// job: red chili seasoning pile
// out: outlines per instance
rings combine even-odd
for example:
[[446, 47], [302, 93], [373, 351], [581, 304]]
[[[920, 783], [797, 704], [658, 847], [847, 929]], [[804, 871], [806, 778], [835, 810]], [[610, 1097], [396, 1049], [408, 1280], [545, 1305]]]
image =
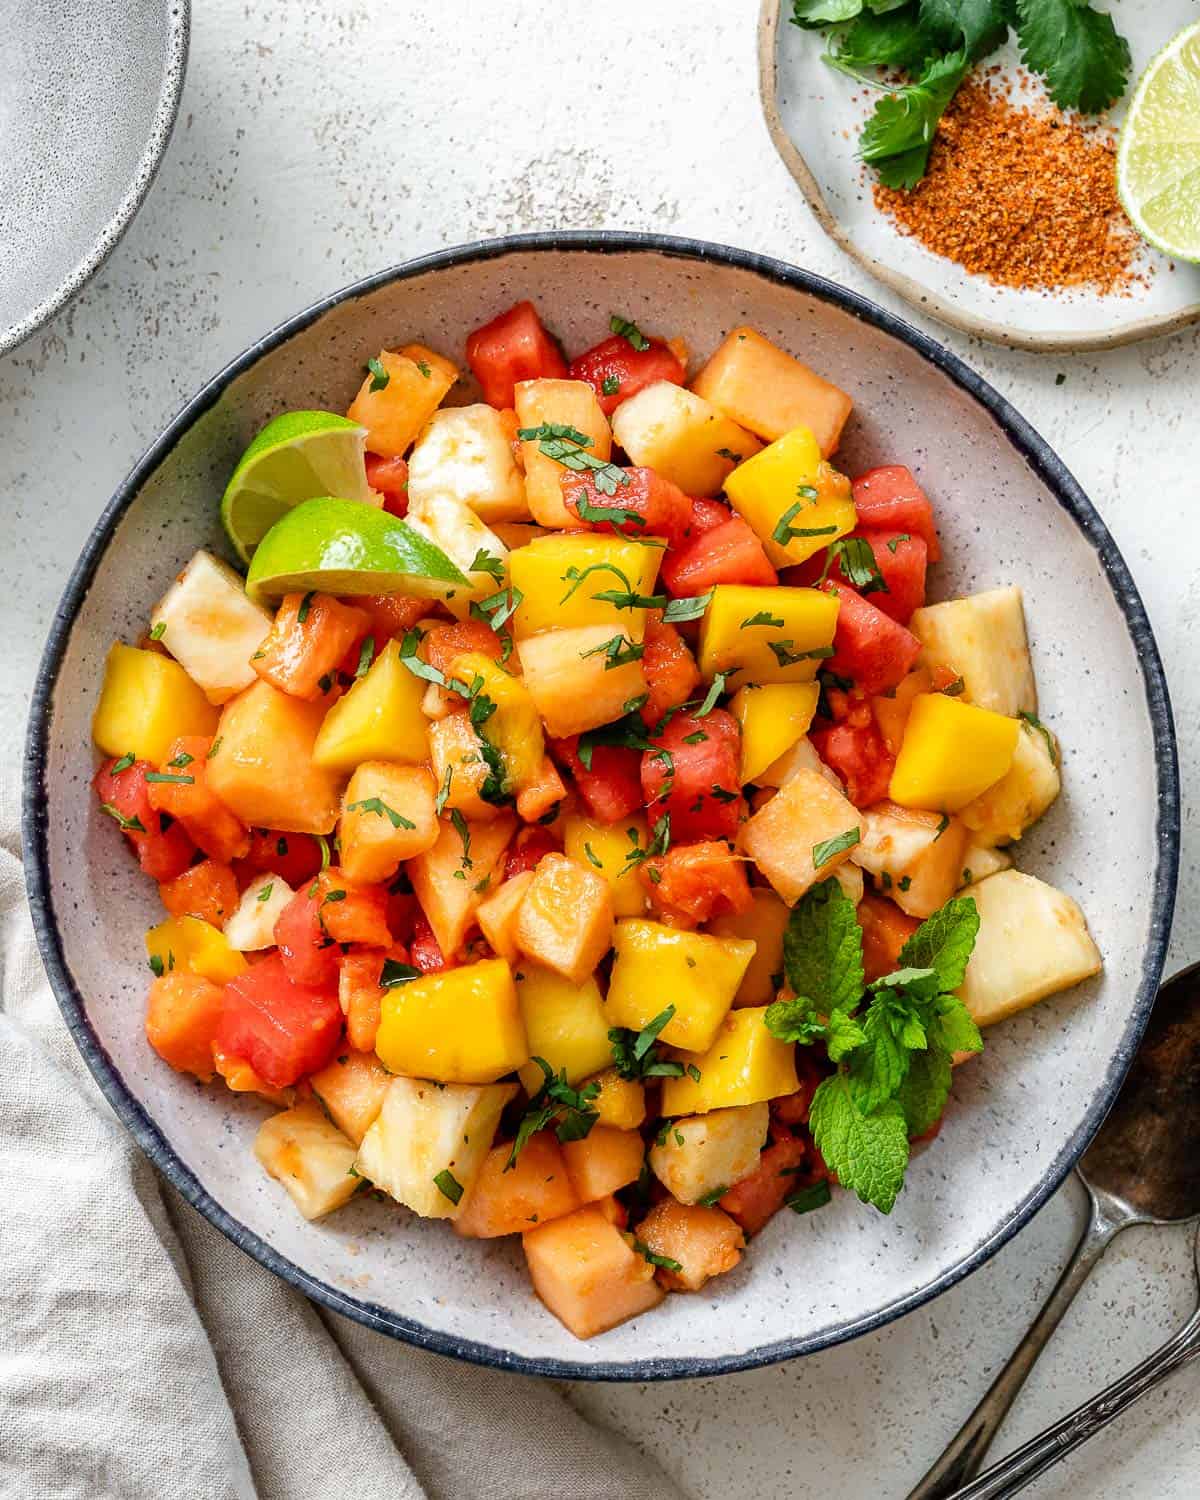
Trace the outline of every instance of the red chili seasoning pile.
[[984, 78], [965, 81], [939, 122], [926, 177], [910, 191], [874, 186], [876, 206], [893, 218], [901, 232], [918, 238], [927, 248], [998, 284], [1015, 288], [1049, 290], [1086, 285], [1103, 293], [1122, 293], [1145, 276], [1137, 263], [1138, 240], [1122, 210], [1115, 186], [1115, 146], [1108, 131], [1083, 125], [1049, 105], [1019, 106]]

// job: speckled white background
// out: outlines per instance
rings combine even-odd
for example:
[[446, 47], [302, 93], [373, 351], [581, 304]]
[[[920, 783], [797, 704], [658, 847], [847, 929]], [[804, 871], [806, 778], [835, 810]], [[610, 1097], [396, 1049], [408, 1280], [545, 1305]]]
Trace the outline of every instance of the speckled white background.
[[[190, 71], [176, 136], [148, 204], [98, 280], [57, 320], [0, 364], [0, 476], [8, 523], [0, 560], [0, 754], [15, 767], [40, 643], [68, 570], [104, 501], [148, 441], [201, 382], [273, 323], [339, 284], [417, 253], [484, 235], [552, 227], [662, 229], [764, 250], [838, 279], [903, 311], [823, 239], [767, 140], [755, 94], [754, 0], [562, 0], [552, 8], [526, 0], [195, 0]], [[577, 1404], [654, 1452], [699, 1500], [731, 1495], [901, 1497], [976, 1400], [1048, 1289], [1081, 1222], [1080, 1194], [1070, 1184], [1025, 1232], [965, 1284], [886, 1331], [805, 1361], [726, 1379], [647, 1387], [573, 1387]], [[1055, 444], [1101, 509], [1141, 585], [1171, 677], [1186, 781], [1181, 902], [1169, 966], [1200, 956], [1200, 843], [1186, 798], [1196, 772], [1200, 675], [1187, 648], [1200, 623], [1195, 397], [1200, 369], [1200, 333], [1104, 355], [1045, 360], [945, 336]], [[1186, 1315], [1193, 1295], [1188, 1237], [1131, 1230], [1116, 1246], [1060, 1331], [1006, 1430], [1005, 1445], [1023, 1439], [1150, 1350]], [[1118, 1500], [1191, 1500], [1200, 1435], [1200, 1371], [1185, 1372], [1027, 1493]]]

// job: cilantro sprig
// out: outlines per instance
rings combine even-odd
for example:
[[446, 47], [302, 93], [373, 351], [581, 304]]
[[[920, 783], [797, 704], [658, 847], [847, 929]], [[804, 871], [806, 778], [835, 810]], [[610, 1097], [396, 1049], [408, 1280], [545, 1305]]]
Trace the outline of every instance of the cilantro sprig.
[[584, 1139], [600, 1117], [592, 1105], [601, 1085], [594, 1081], [578, 1089], [568, 1085], [565, 1068], [558, 1073], [539, 1055], [530, 1059], [541, 1069], [544, 1079], [521, 1120], [504, 1171], [514, 1167], [524, 1147], [535, 1133], [554, 1125], [556, 1135], [560, 1142]]
[[854, 904], [832, 878], [814, 887], [794, 909], [784, 939], [784, 969], [794, 997], [775, 1002], [766, 1012], [766, 1027], [779, 1041], [824, 1045], [836, 1071], [816, 1088], [808, 1122], [818, 1149], [843, 1186], [888, 1214], [904, 1182], [910, 1139], [926, 1132], [940, 1118], [950, 1091], [952, 1054], [983, 1049], [979, 1031], [962, 1001], [953, 993], [961, 984], [980, 924], [972, 898], [953, 899], [923, 923], [901, 950], [898, 970], [865, 984], [861, 932]]

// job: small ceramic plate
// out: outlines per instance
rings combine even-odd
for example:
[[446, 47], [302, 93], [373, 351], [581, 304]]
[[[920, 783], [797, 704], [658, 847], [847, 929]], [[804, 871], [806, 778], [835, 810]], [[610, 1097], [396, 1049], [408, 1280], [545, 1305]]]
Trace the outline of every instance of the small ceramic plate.
[[[916, 239], [903, 236], [872, 203], [871, 172], [857, 158], [856, 140], [870, 108], [865, 89], [820, 60], [826, 45], [822, 35], [790, 24], [791, 0], [763, 0], [759, 39], [760, 90], [767, 126], [775, 145], [825, 230], [848, 254], [920, 310], [958, 329], [1007, 345], [1041, 351], [1102, 349], [1173, 331], [1200, 319], [1200, 266], [1174, 262], [1147, 246], [1143, 256], [1148, 282], [1126, 294], [1103, 296], [1087, 291], [1048, 293], [998, 287], [925, 249]], [[1124, 0], [1113, 15], [1134, 56], [1130, 87], [1160, 48], [1197, 14], [1194, 0]], [[1020, 58], [1011, 43], [987, 61], [1015, 70]], [[1115, 125], [1124, 117], [1124, 100], [1110, 115]]]
[[[798, 269], [726, 247], [654, 236], [562, 234], [523, 237], [439, 253], [358, 284], [304, 312], [246, 351], [200, 393], [158, 439], [105, 510], [75, 569], [51, 630], [32, 705], [26, 772], [24, 843], [36, 928], [49, 974], [75, 1039], [114, 1108], [165, 1175], [239, 1245], [315, 1298], [375, 1328], [443, 1352], [524, 1371], [578, 1378], [643, 1379], [720, 1373], [793, 1356], [877, 1327], [949, 1286], [993, 1253], [1057, 1187], [1106, 1113], [1141, 1033], [1161, 972], [1178, 864], [1178, 785], [1173, 733], [1158, 653], [1133, 582], [1102, 522], [1058, 458], [998, 394], [933, 340], [861, 298]], [[292, 407], [346, 408], [366, 358], [384, 342], [418, 340], [460, 360], [467, 333], [526, 296], [572, 352], [605, 337], [613, 311], [687, 342], [699, 362], [735, 323], [749, 322], [854, 394], [855, 406], [838, 458], [851, 474], [884, 460], [910, 463], [933, 498], [946, 553], [931, 582], [934, 598], [1015, 581], [1024, 588], [1043, 714], [1065, 743], [1064, 796], [1021, 844], [1020, 864], [1078, 898], [1105, 957], [1105, 975], [991, 1029], [985, 1058], [960, 1069], [944, 1130], [913, 1162], [906, 1188], [888, 1219], [844, 1193], [815, 1215], [777, 1214], [732, 1274], [583, 1344], [573, 1338], [533, 1296], [518, 1242], [458, 1240], [448, 1227], [365, 1195], [320, 1223], [307, 1223], [251, 1154], [268, 1105], [173, 1073], [148, 1047], [142, 1026], [148, 982], [143, 933], [162, 916], [157, 894], [94, 801], [90, 722], [106, 651], [113, 638], [136, 639], [160, 590], [199, 545], [222, 548], [219, 496], [242, 448], [269, 417]], [[454, 399], [479, 399], [468, 379]]]
[[150, 186], [173, 129], [184, 75], [188, 40], [189, 0], [10, 0], [4, 7], [0, 68], [0, 354], [19, 343], [73, 297], [106, 259], [132, 220]]

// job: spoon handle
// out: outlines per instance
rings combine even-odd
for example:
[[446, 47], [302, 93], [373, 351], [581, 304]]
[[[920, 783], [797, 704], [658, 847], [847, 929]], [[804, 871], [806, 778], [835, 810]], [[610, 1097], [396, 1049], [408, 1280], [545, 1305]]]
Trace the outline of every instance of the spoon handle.
[[1200, 1355], [1200, 1308], [1186, 1325], [1144, 1361], [1088, 1401], [954, 1493], [950, 1500], [1007, 1500], [1111, 1422], [1118, 1415], [1181, 1366]]
[[912, 1490], [906, 1500], [945, 1500], [980, 1471], [992, 1441], [1035, 1363], [1071, 1303], [1122, 1224], [1108, 1217], [1093, 1194], [1089, 1222], [1069, 1262], [1027, 1333], [985, 1395], [934, 1464]]

